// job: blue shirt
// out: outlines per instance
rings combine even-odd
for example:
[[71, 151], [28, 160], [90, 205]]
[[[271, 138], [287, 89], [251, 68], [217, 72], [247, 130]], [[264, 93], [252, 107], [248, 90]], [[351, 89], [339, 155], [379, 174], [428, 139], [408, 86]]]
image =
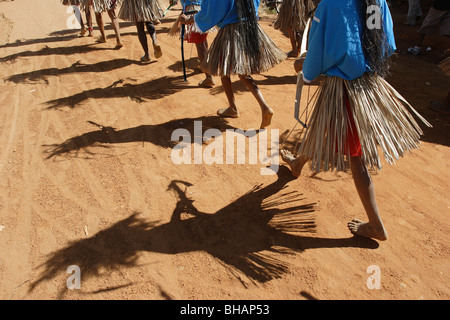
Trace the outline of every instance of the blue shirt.
[[[366, 72], [370, 71], [362, 46], [362, 33], [365, 21], [360, 21], [359, 8], [361, 0], [322, 0], [317, 7], [308, 38], [308, 51], [303, 66], [303, 75], [306, 82], [312, 81], [321, 74], [329, 76], [336, 76], [348, 80], [352, 80], [361, 76]], [[385, 0], [380, 0], [380, 10], [390, 50], [387, 55], [391, 55], [396, 49], [393, 28], [392, 18], [388, 7]], [[368, 23], [373, 26], [374, 20], [370, 17], [377, 17], [369, 12], [369, 18]]]
[[[236, 9], [236, 5], [234, 0], [203, 0], [201, 6], [201, 10], [195, 15], [194, 19], [195, 23], [199, 29], [203, 32], [205, 32], [217, 25], [219, 28], [223, 28], [226, 25], [239, 22], [239, 17]], [[260, 0], [253, 0], [257, 16]]]
[[203, 0], [181, 0], [181, 5], [182, 3], [183, 9], [184, 9], [189, 6], [192, 5], [201, 5], [202, 1]]

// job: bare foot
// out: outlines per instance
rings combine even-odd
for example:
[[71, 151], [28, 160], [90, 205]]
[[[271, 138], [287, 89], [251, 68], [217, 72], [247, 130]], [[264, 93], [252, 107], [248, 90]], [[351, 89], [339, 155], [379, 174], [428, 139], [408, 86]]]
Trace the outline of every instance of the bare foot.
[[140, 59], [141, 62], [150, 62], [151, 60], [150, 56], [148, 54], [144, 54]]
[[299, 52], [295, 51], [291, 51], [287, 53], [287, 56], [290, 57], [297, 57], [299, 56]]
[[153, 44], [155, 58], [159, 59], [163, 54], [162, 51], [161, 46], [158, 44]]
[[119, 49], [123, 47], [124, 46], [123, 43], [119, 42], [118, 41], [115, 47], [115, 49]]
[[212, 88], [215, 84], [215, 83], [212, 77], [206, 77], [206, 78], [202, 80], [197, 84], [201, 87], [208, 88]]
[[301, 175], [301, 172], [303, 167], [306, 162], [300, 157], [294, 157], [290, 151], [283, 149], [284, 150], [280, 150], [280, 154], [284, 162], [285, 162], [290, 166], [292, 175], [297, 178]]
[[263, 129], [269, 126], [271, 123], [272, 118], [274, 113], [273, 109], [270, 108], [270, 107], [265, 111], [263, 111], [262, 116], [262, 120], [261, 124], [260, 129]]
[[364, 222], [358, 219], [355, 218], [349, 222], [348, 223], [348, 227], [351, 232], [353, 234], [368, 238], [371, 238], [383, 241], [387, 240], [387, 234], [383, 226], [380, 227], [372, 226], [367, 222]]
[[96, 41], [98, 43], [106, 43], [107, 41], [106, 42], [106, 38], [102, 37], [99, 37]]
[[223, 108], [218, 110], [217, 113], [219, 116], [224, 117], [237, 118], [239, 117], [239, 113], [236, 109], [229, 107], [227, 108]]

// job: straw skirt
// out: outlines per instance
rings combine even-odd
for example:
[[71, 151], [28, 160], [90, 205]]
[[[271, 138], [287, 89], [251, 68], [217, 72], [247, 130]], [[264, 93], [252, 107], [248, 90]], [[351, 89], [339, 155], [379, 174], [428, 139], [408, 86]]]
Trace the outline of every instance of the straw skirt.
[[280, 11], [274, 24], [274, 28], [283, 32], [287, 32], [294, 31], [301, 32], [304, 30], [306, 23], [308, 19], [307, 14], [315, 8], [313, 0], [283, 0], [282, 5], [281, 3]]
[[263, 30], [258, 24], [259, 51], [261, 55], [253, 56], [245, 49], [245, 44], [239, 30], [239, 23], [237, 23], [227, 25], [219, 30], [210, 48], [207, 56], [202, 63], [201, 67], [203, 71], [214, 76], [249, 75], [263, 73], [286, 59], [286, 55]]
[[[343, 171], [349, 168], [350, 149], [346, 143], [351, 135], [357, 135], [361, 147], [363, 160], [368, 167], [381, 169], [381, 162], [378, 149], [382, 151], [387, 162], [391, 164], [420, 145], [419, 138], [423, 133], [412, 114], [419, 118], [426, 125], [432, 127], [401, 95], [382, 78], [376, 75], [365, 74], [361, 77], [350, 81], [335, 77], [326, 77], [319, 89], [312, 113], [307, 125], [307, 129], [299, 147], [298, 154], [312, 161], [312, 170], [316, 172], [332, 170]], [[346, 109], [344, 99], [346, 93], [350, 103]], [[351, 132], [353, 127], [356, 132]]]
[[81, 1], [82, 0], [61, 0], [62, 4], [67, 6], [72, 5], [80, 5]]
[[118, 18], [126, 21], [141, 22], [148, 22], [158, 20], [162, 18], [164, 7], [159, 0], [123, 0], [121, 8], [118, 14]]
[[123, 0], [80, 0], [80, 8], [85, 11], [87, 7], [92, 6], [94, 10], [95, 13], [102, 13], [113, 8], [119, 4]]

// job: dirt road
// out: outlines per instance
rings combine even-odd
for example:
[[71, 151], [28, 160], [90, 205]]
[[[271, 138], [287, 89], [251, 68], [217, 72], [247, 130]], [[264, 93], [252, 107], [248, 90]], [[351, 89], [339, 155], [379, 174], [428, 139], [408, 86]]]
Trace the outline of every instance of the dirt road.
[[[301, 178], [294, 180], [283, 164], [275, 175], [261, 175], [262, 162], [237, 164], [174, 164], [171, 157], [176, 141], [170, 141], [175, 129], [185, 129], [192, 139], [191, 150], [199, 147], [194, 124], [201, 120], [203, 133], [211, 127], [220, 131], [257, 128], [261, 116], [257, 103], [237, 78], [233, 78], [241, 118], [224, 120], [216, 117], [216, 110], [226, 106], [226, 98], [219, 83], [212, 89], [198, 88], [197, 83], [204, 77], [198, 69], [195, 47], [185, 44], [188, 82], [183, 82], [179, 40], [166, 35], [180, 11], [175, 7], [156, 28], [164, 56], [145, 65], [138, 62], [142, 52], [134, 25], [121, 21], [121, 30], [125, 46], [116, 51], [113, 32], [105, 13], [108, 38], [107, 44], [96, 44], [93, 38], [78, 36], [78, 31], [66, 28], [70, 13], [56, 0], [0, 1], [0, 227], [0, 299], [394, 299], [450, 299], [450, 248], [449, 197], [450, 165], [449, 116], [436, 113], [428, 109], [429, 100], [443, 100], [449, 87], [449, 78], [438, 70], [439, 55], [450, 43], [437, 36], [428, 40], [433, 51], [417, 57], [406, 54], [404, 50], [416, 40], [415, 27], [402, 25], [405, 7], [393, 6], [399, 52], [393, 59], [392, 75], [388, 80], [435, 127], [426, 129], [420, 149], [373, 174], [379, 208], [390, 237], [385, 243], [354, 237], [347, 231], [346, 222], [354, 217], [366, 218], [349, 172], [313, 174], [307, 168]], [[294, 127], [293, 111], [296, 79], [291, 58], [267, 72], [255, 77], [267, 101], [275, 110], [272, 126], [282, 135]], [[290, 51], [289, 38], [272, 27], [273, 15], [263, 12], [260, 24], [283, 50]], [[67, 289], [69, 266], [78, 266], [81, 273], [81, 289]], [[367, 281], [375, 269], [380, 276], [380, 289], [367, 287]], [[204, 142], [201, 151], [210, 145]]]

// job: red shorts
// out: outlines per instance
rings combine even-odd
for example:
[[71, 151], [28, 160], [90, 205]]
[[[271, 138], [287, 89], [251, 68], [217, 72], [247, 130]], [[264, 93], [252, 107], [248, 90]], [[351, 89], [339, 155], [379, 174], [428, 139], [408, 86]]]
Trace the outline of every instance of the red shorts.
[[349, 149], [350, 156], [354, 157], [361, 156], [362, 156], [362, 150], [361, 145], [354, 120], [351, 110], [350, 106], [350, 102], [346, 92], [344, 94], [344, 101], [349, 118], [350, 122], [348, 128], [347, 127], [348, 133], [346, 143], [346, 147], [344, 151], [346, 154]]
[[206, 41], [208, 33], [190, 32], [188, 32], [186, 35], [186, 41], [189, 43], [202, 43], [202, 42]]

